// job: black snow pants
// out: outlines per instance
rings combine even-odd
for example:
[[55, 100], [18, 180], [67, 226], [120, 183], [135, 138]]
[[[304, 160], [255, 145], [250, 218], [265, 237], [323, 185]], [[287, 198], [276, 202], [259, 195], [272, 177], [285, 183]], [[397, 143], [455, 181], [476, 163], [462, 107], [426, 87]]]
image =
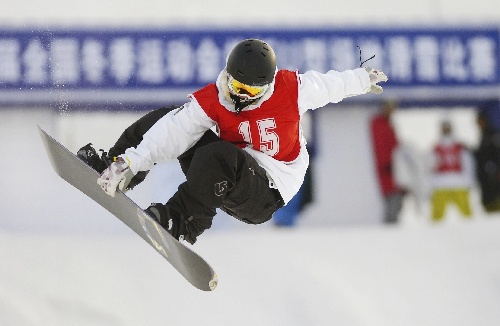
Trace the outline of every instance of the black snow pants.
[[285, 204], [278, 190], [269, 187], [269, 181], [264, 169], [260, 167], [253, 157], [233, 144], [222, 140], [209, 129], [196, 145], [178, 158], [187, 181], [181, 184], [177, 191], [167, 204], [173, 206], [175, 210], [180, 210], [187, 221], [187, 225], [189, 238], [185, 238], [190, 242], [196, 241], [196, 237], [212, 226], [212, 220], [216, 213], [216, 208], [219, 208], [237, 219], [250, 224], [258, 224], [263, 223], [271, 219], [273, 213]]

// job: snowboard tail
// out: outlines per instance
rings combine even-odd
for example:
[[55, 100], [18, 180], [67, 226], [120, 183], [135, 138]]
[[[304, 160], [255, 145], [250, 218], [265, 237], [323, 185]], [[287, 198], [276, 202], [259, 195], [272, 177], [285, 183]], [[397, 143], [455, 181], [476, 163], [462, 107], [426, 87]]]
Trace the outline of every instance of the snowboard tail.
[[187, 281], [200, 290], [211, 291], [216, 288], [218, 281], [216, 274], [206, 261], [193, 251], [174, 238], [134, 202], [121, 191], [117, 191], [115, 197], [107, 196], [96, 182], [99, 174], [38, 126], [39, 132], [54, 171], [63, 179], [92, 199], [119, 219], [148, 243], [166, 259]]

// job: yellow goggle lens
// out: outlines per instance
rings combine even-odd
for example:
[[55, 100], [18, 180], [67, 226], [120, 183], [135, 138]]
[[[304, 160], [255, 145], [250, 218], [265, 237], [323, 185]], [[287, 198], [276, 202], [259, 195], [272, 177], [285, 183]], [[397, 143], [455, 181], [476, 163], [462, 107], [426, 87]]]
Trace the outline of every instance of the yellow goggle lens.
[[243, 95], [247, 95], [250, 97], [254, 97], [258, 95], [264, 91], [266, 87], [264, 86], [250, 86], [242, 83], [238, 81], [233, 78], [230, 78], [229, 83], [229, 85], [233, 91], [237, 94]]

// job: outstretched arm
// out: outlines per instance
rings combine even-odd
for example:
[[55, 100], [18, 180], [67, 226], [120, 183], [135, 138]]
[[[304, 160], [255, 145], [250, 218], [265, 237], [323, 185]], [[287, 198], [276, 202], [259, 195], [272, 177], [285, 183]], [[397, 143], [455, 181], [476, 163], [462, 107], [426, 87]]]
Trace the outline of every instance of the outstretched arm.
[[[128, 180], [142, 171], [150, 170], [154, 164], [170, 159], [175, 159], [196, 143], [202, 136], [214, 123], [194, 100], [181, 107], [164, 114], [156, 122], [151, 119], [146, 119], [136, 125], [132, 125], [129, 130], [122, 135], [123, 143], [128, 145], [140, 139], [139, 143], [126, 149], [98, 178], [97, 182], [106, 193], [113, 197], [117, 188], [122, 190], [128, 186]], [[154, 123], [143, 135], [140, 129], [146, 125], [145, 121]]]
[[309, 109], [315, 109], [324, 106], [329, 103], [337, 103], [348, 97], [355, 96], [371, 92], [379, 94], [383, 91], [377, 83], [387, 81], [387, 77], [382, 71], [370, 68], [359, 68], [352, 70], [348, 70], [341, 72], [332, 70], [324, 74], [314, 71], [308, 71], [303, 74], [298, 74], [299, 84], [299, 93], [298, 102], [302, 113]]
[[173, 110], [177, 109], [181, 106], [175, 105], [168, 107], [163, 107], [159, 109], [154, 110], [148, 113], [139, 119], [131, 125], [125, 129], [114, 145], [109, 151], [109, 157], [116, 157], [124, 153], [126, 149], [132, 147], [136, 147], [142, 140], [145, 133], [160, 119], [169, 112]]

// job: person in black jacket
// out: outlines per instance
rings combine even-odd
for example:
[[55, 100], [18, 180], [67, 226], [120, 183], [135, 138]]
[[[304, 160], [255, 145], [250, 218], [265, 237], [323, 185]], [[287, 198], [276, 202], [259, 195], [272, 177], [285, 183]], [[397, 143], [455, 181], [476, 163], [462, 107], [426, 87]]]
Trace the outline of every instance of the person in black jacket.
[[488, 212], [493, 212], [500, 211], [500, 132], [494, 128], [487, 113], [483, 111], [478, 114], [477, 120], [481, 133], [480, 143], [478, 148], [475, 153], [476, 165], [476, 171], [481, 193], [481, 199], [484, 209]]

